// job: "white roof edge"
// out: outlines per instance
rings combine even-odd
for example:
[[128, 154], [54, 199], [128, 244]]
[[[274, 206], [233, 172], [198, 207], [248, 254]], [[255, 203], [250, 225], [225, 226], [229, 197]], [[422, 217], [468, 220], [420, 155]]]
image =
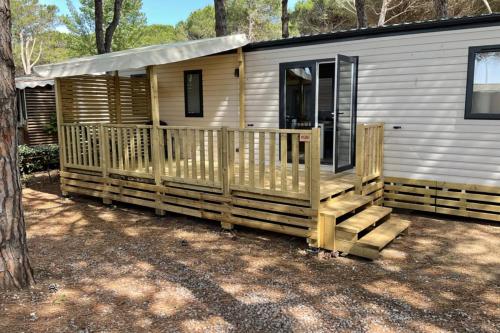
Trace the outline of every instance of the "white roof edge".
[[16, 88], [21, 90], [27, 88], [43, 87], [48, 85], [53, 86], [55, 81], [49, 78], [27, 77], [20, 77], [15, 79], [15, 84]]
[[60, 63], [34, 66], [34, 72], [43, 77], [50, 77], [54, 78], [98, 73], [137, 68], [141, 68], [152, 65], [158, 65], [172, 63], [232, 50], [247, 45], [249, 42], [244, 34], [237, 34], [228, 36], [211, 38], [198, 40], [191, 40], [177, 43], [156, 45], [114, 52], [105, 54], [72, 59]]

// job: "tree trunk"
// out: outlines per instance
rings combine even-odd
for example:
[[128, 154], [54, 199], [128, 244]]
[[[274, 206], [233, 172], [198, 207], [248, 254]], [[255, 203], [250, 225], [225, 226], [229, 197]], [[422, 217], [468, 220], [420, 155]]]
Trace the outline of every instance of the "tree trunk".
[[390, 4], [391, 0], [383, 0], [380, 13], [379, 15], [378, 26], [384, 26], [384, 25], [386, 21], [386, 17], [389, 5], [389, 2]]
[[448, 5], [447, 0], [434, 0], [434, 5], [436, 16], [437, 19], [444, 18], [448, 16]]
[[362, 28], [367, 26], [367, 20], [365, 10], [365, 0], [355, 0], [355, 4], [357, 20], [357, 28]]
[[282, 3], [282, 13], [281, 17], [282, 27], [282, 38], [288, 38], [289, 36], [289, 21], [288, 4], [288, 0], [282, 0], [281, 5]]
[[104, 34], [104, 30], [103, 26], [104, 22], [103, 13], [103, 5], [102, 0], [94, 0], [95, 12], [95, 31], [96, 43], [97, 53], [100, 54], [106, 53], [105, 47]]
[[104, 32], [104, 27], [103, 0], [94, 0], [95, 10], [95, 27], [96, 45], [98, 54], [108, 53], [112, 51], [112, 41], [113, 35], [119, 23], [120, 17], [121, 16], [122, 0], [114, 0], [113, 19]]
[[492, 14], [492, 10], [488, 0], [483, 0], [483, 2], [485, 6], [486, 7], [489, 14]]
[[215, 28], [216, 36], [218, 37], [227, 35], [227, 30], [226, 13], [224, 0], [214, 0], [215, 16]]
[[106, 30], [105, 37], [104, 48], [105, 46], [105, 52], [107, 53], [111, 52], [112, 48], [112, 41], [113, 35], [119, 23], [119, 22], [121, 15], [122, 0], [115, 0], [114, 5], [114, 10], [112, 22], [109, 25]]
[[0, 264], [0, 290], [16, 288], [24, 288], [34, 283], [33, 275], [28, 256], [24, 218], [21, 199], [21, 188], [17, 163], [17, 128], [16, 124], [17, 118], [15, 103], [14, 65], [11, 44], [11, 16], [9, 0], [0, 0], [0, 138]]

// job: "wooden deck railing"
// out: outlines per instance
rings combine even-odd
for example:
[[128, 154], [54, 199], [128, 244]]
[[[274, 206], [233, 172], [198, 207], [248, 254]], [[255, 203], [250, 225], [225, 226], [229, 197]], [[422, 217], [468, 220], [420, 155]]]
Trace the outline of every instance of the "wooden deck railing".
[[[287, 197], [292, 197], [300, 199], [309, 199], [311, 194], [311, 176], [312, 165], [311, 153], [312, 147], [319, 139], [313, 130], [263, 129], [228, 129], [228, 157], [229, 185], [231, 189], [256, 193], [260, 194]], [[316, 170], [319, 174], [319, 160]]]
[[101, 154], [100, 150], [101, 142], [101, 129], [99, 124], [63, 124], [61, 127], [61, 137], [62, 141], [61, 148], [61, 158], [65, 166], [72, 168], [84, 169], [86, 170], [97, 171], [101, 170]]
[[[191, 127], [101, 124], [62, 124], [62, 160], [66, 168], [100, 171], [106, 177], [111, 174], [141, 178], [153, 179], [159, 184], [166, 182], [199, 186], [215, 189], [222, 192], [237, 191], [251, 192], [256, 194], [285, 197], [318, 202], [320, 169], [319, 152], [320, 138], [318, 129], [304, 130], [274, 129], [236, 129], [205, 127]], [[383, 124], [358, 124], [357, 131], [356, 172], [362, 183], [381, 176], [383, 164]]]
[[162, 180], [220, 188], [222, 184], [223, 173], [222, 172], [222, 151], [223, 143], [222, 128], [216, 128], [160, 126], [159, 131], [160, 167]]
[[384, 141], [384, 123], [374, 123], [372, 124], [357, 124], [356, 135], [356, 173], [362, 183], [381, 176], [383, 171]]

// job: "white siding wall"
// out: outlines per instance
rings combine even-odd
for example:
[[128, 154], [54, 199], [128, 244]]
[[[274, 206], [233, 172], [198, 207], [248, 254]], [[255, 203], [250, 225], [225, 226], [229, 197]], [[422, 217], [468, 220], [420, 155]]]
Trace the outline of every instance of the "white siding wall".
[[[293, 61], [332, 58], [338, 53], [359, 57], [358, 122], [382, 122], [386, 123], [385, 144], [385, 175], [392, 176], [500, 186], [500, 120], [464, 120], [464, 113], [468, 52], [468, 46], [475, 46], [500, 44], [500, 26], [482, 28], [415, 34], [278, 49], [250, 52], [246, 53], [247, 82], [246, 87], [247, 123], [259, 127], [277, 127], [279, 118], [279, 63]], [[399, 131], [392, 126], [403, 126]]]
[[[233, 75], [238, 65], [237, 54], [228, 54], [194, 59], [160, 66], [158, 70], [159, 99], [160, 119], [173, 126], [222, 126], [237, 127], [239, 123], [239, 79]], [[203, 89], [203, 101], [204, 117], [185, 117], [184, 90], [184, 70], [197, 70], [202, 69]]]

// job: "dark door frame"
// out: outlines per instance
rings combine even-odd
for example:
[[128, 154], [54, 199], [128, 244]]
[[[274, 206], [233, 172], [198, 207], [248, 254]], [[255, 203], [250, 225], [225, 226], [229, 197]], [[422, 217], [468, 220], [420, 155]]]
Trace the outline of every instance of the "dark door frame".
[[[354, 168], [356, 164], [355, 158], [356, 154], [356, 144], [355, 140], [356, 136], [357, 108], [358, 73], [358, 67], [359, 57], [355, 56], [347, 56], [338, 54], [336, 59], [347, 62], [351, 62], [354, 66], [354, 74], [352, 79], [352, 83], [351, 114], [351, 148], [350, 152], [351, 156], [350, 159], [351, 163], [347, 165], [339, 167], [338, 162], [337, 130], [337, 126], [339, 119], [339, 98], [335, 98], [335, 109], [334, 152], [334, 172], [337, 173]], [[335, 97], [338, 93], [338, 84], [340, 81], [340, 67], [337, 60], [336, 72]]]

